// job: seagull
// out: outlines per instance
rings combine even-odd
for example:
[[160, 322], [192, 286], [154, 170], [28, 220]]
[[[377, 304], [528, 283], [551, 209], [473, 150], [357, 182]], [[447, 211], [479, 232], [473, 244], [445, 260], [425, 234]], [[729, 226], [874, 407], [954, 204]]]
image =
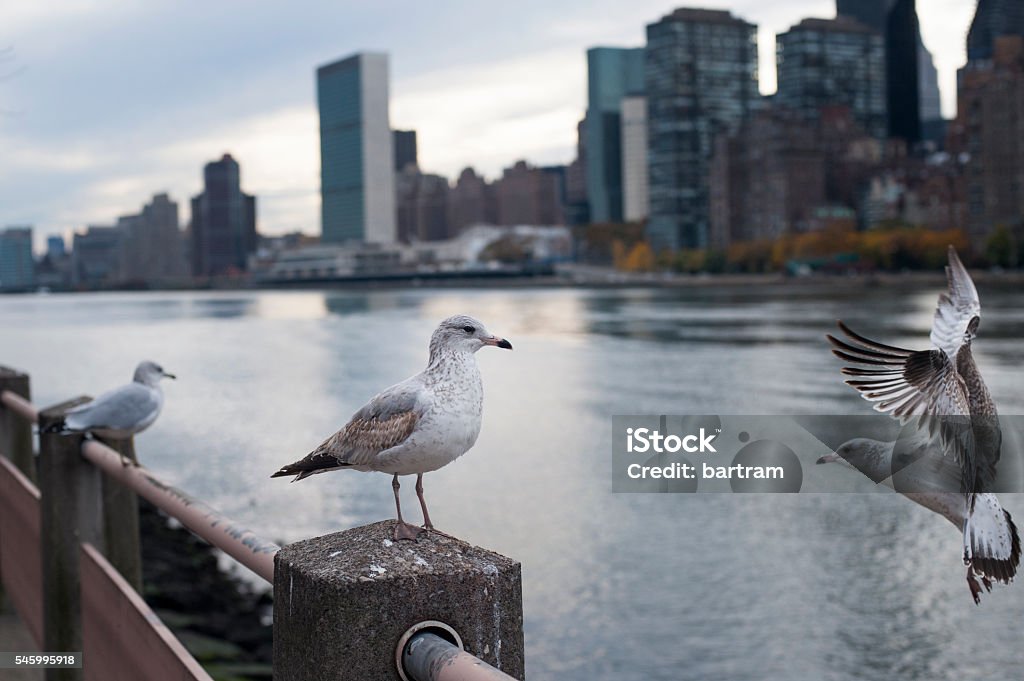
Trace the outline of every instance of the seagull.
[[[449, 464], [472, 447], [480, 431], [483, 393], [481, 377], [474, 353], [486, 345], [512, 350], [510, 341], [489, 333], [482, 323], [470, 316], [456, 315], [443, 320], [431, 335], [428, 366], [421, 372], [379, 393], [353, 415], [347, 424], [304, 458], [278, 470], [271, 477], [294, 476], [293, 483], [315, 474], [342, 469], [382, 472], [391, 475], [397, 514], [394, 539], [415, 540], [423, 530], [434, 531], [423, 495], [422, 475]], [[403, 521], [399, 497], [399, 476], [417, 474], [416, 489], [424, 520], [423, 529]]]
[[[911, 434], [897, 453], [896, 445], [860, 437], [846, 442], [833, 453], [818, 460], [819, 464], [840, 461], [851, 464], [876, 482], [886, 482], [919, 504], [949, 519], [961, 529], [967, 582], [975, 603], [980, 603], [981, 588], [975, 578], [980, 578], [987, 592], [993, 581], [1010, 584], [1020, 562], [1020, 540], [1012, 518], [992, 492], [1002, 439], [996, 407], [973, 358], [971, 346], [980, 323], [980, 303], [976, 287], [953, 247], [948, 247], [947, 291], [940, 295], [930, 336], [933, 349], [914, 351], [876, 342], [856, 333], [841, 321], [837, 324], [848, 340], [826, 335], [837, 357], [861, 366], [842, 368], [842, 373], [853, 378], [846, 381], [878, 410], [910, 426]], [[910, 487], [893, 484], [891, 477], [895, 469], [903, 477]], [[906, 467], [921, 460], [920, 467]]]
[[69, 410], [64, 416], [62, 422], [51, 427], [50, 432], [87, 432], [99, 437], [119, 440], [126, 439], [148, 428], [157, 418], [163, 405], [164, 397], [159, 382], [161, 378], [177, 378], [172, 374], [168, 373], [157, 363], [150, 361], [142, 361], [135, 370], [132, 382], [104, 393], [94, 400]]

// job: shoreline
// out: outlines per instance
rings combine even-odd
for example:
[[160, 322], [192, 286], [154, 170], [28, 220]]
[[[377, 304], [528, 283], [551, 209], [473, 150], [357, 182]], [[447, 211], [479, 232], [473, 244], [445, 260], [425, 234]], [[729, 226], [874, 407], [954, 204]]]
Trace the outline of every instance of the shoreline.
[[[821, 287], [870, 287], [897, 284], [932, 285], [945, 283], [945, 273], [937, 270], [919, 270], [899, 272], [880, 271], [863, 273], [793, 276], [780, 273], [726, 273], [722, 274], [630, 273], [604, 268], [577, 266], [555, 274], [493, 277], [435, 277], [331, 279], [272, 283], [230, 280], [195, 286], [123, 286], [82, 289], [47, 289], [0, 291], [0, 295], [47, 295], [51, 294], [212, 291], [363, 290], [402, 290], [482, 288], [491, 290], [533, 288], [623, 289], [630, 288], [683, 288], [732, 287], [773, 285], [793, 288], [809, 285]], [[1024, 284], [1024, 269], [1011, 270], [976, 270], [971, 273], [977, 283], [999, 286]]]

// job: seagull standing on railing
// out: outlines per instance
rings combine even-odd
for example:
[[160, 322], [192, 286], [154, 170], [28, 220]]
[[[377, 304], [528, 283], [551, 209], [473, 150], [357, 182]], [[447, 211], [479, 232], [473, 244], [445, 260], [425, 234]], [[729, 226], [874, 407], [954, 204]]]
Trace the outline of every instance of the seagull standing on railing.
[[[847, 383], [876, 405], [875, 409], [905, 423], [915, 419], [920, 430], [904, 441], [912, 450], [902, 453], [911, 464], [923, 458], [921, 467], [907, 469], [910, 492], [905, 495], [961, 527], [967, 582], [976, 603], [980, 602], [981, 589], [975, 576], [989, 592], [993, 581], [1009, 583], [1015, 575], [1020, 559], [1020, 542], [1016, 525], [992, 492], [1002, 439], [996, 407], [970, 351], [980, 320], [980, 301], [973, 281], [952, 247], [948, 248], [948, 290], [940, 295], [930, 336], [933, 350], [913, 351], [876, 342], [854, 332], [840, 321], [839, 326], [848, 340], [827, 336], [837, 357], [862, 366], [843, 368], [842, 373], [852, 377]], [[823, 457], [818, 462], [846, 461], [879, 483], [900, 470], [901, 458], [893, 468], [894, 444], [859, 438], [840, 445], [835, 454]]]
[[342, 469], [382, 472], [393, 476], [392, 484], [398, 519], [394, 533], [395, 539], [415, 539], [422, 530], [405, 522], [402, 517], [399, 496], [399, 475], [417, 475], [416, 490], [422, 511], [425, 529], [434, 530], [423, 495], [422, 474], [442, 468], [469, 450], [475, 442], [481, 427], [483, 389], [481, 377], [474, 353], [485, 345], [512, 350], [510, 341], [490, 334], [480, 321], [459, 314], [442, 321], [430, 338], [428, 366], [423, 371], [381, 392], [355, 413], [347, 424], [304, 458], [281, 468], [270, 477], [295, 475], [294, 482], [318, 473]]
[[163, 405], [164, 397], [159, 382], [161, 378], [176, 378], [173, 374], [167, 373], [157, 362], [143, 361], [136, 367], [132, 382], [102, 394], [94, 400], [69, 410], [64, 416], [62, 421], [49, 427], [48, 432], [87, 432], [99, 437], [118, 440], [125, 439], [146, 429], [157, 419]]

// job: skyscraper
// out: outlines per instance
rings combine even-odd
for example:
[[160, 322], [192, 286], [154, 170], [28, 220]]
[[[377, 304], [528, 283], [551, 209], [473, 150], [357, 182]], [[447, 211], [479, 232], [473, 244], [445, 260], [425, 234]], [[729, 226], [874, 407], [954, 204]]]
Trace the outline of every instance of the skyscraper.
[[967, 50], [968, 62], [993, 59], [996, 38], [1005, 35], [1024, 35], [1024, 4], [1019, 0], [978, 0], [976, 11], [967, 36]]
[[388, 55], [380, 53], [358, 53], [342, 60], [319, 67], [317, 71], [317, 89], [320, 124], [321, 159], [322, 241], [326, 243], [361, 242], [392, 243], [397, 239], [393, 141], [388, 108]]
[[805, 19], [777, 37], [778, 88], [775, 103], [798, 113], [808, 119], [817, 120], [822, 107], [837, 104], [848, 106], [859, 123], [875, 137], [886, 138], [888, 127], [886, 104], [885, 52], [883, 37], [871, 28], [850, 17], [839, 17], [833, 20], [819, 19]]
[[642, 96], [627, 96], [622, 101], [621, 131], [623, 204], [623, 219], [632, 222], [645, 220], [648, 214], [647, 124], [647, 115], [646, 98]]
[[585, 121], [586, 147], [586, 179], [590, 221], [596, 223], [621, 221], [623, 217], [621, 138], [621, 102], [626, 95], [642, 93], [644, 82], [644, 48], [630, 48], [594, 47], [587, 50], [588, 74], [588, 107]]
[[969, 231], [974, 247], [982, 246], [994, 228], [1001, 226], [1016, 228], [1021, 224], [1024, 213], [1024, 194], [1020, 191], [1024, 183], [1024, 36], [1005, 35], [995, 37], [991, 56], [985, 60], [977, 59], [961, 73], [957, 126], [962, 130], [968, 159], [966, 173]]
[[649, 212], [647, 234], [653, 249], [704, 248], [708, 245], [710, 160], [716, 135], [734, 130], [760, 102], [757, 78], [756, 26], [723, 11], [681, 8], [647, 26], [647, 46], [645, 62], [645, 87], [647, 99]]
[[20, 290], [32, 287], [34, 283], [34, 261], [32, 253], [32, 227], [8, 227], [0, 232], [0, 290]]
[[886, 57], [886, 103], [889, 135], [903, 139], [912, 144], [921, 140], [921, 89], [918, 63], [921, 40], [916, 10], [915, 0], [836, 0], [837, 15], [851, 17], [872, 28], [884, 36]]
[[394, 169], [396, 172], [400, 172], [408, 165], [418, 165], [417, 156], [417, 136], [415, 130], [394, 130], [393, 135], [394, 157], [395, 158]]
[[124, 231], [124, 277], [130, 281], [143, 282], [175, 278], [185, 276], [187, 269], [182, 234], [179, 227], [178, 204], [170, 199], [166, 193], [155, 194], [150, 203], [144, 206], [140, 214], [119, 218], [118, 226]]
[[256, 198], [242, 192], [240, 186], [240, 166], [229, 154], [225, 154], [221, 160], [207, 163], [204, 168], [204, 191], [191, 200], [191, 254], [193, 276], [221, 275], [246, 269], [248, 255], [256, 250]]

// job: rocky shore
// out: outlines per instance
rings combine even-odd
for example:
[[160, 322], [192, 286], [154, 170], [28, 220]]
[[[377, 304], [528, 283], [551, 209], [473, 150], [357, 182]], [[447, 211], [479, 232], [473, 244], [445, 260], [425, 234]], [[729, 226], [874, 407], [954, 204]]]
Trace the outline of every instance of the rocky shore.
[[272, 595], [270, 587], [256, 588], [233, 572], [221, 569], [216, 550], [140, 498], [140, 525], [143, 571], [143, 597], [148, 604], [216, 681], [264, 681], [272, 678]]

